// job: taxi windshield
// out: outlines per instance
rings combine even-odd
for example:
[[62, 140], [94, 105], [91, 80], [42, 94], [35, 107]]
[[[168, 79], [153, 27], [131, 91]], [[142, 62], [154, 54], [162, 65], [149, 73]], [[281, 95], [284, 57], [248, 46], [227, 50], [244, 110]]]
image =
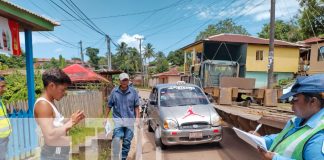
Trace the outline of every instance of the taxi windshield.
[[206, 97], [202, 91], [197, 87], [191, 86], [171, 86], [173, 87], [164, 88], [160, 90], [160, 106], [165, 107], [179, 106], [198, 105], [203, 104], [207, 104], [209, 103]]

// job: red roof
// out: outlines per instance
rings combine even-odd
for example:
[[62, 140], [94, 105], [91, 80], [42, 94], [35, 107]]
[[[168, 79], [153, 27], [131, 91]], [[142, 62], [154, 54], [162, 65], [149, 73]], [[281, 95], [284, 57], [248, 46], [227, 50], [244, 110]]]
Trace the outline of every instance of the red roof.
[[109, 83], [109, 81], [105, 78], [97, 74], [89, 69], [86, 68], [78, 64], [73, 64], [63, 69], [64, 72], [69, 76], [73, 83], [78, 82], [105, 82]]
[[180, 73], [177, 69], [177, 67], [176, 67], [169, 69], [169, 71], [164, 72], [153, 75], [154, 77], [165, 76], [176, 76], [180, 75]]
[[309, 44], [319, 42], [324, 42], [324, 38], [314, 37], [307, 39], [303, 41], [304, 43]]
[[[268, 45], [269, 43], [269, 39], [258, 38], [256, 37], [246, 35], [236, 34], [229, 34], [225, 33], [227, 34], [220, 34], [208, 37], [209, 38], [203, 39], [206, 41], [210, 41], [227, 42], [239, 43], [256, 44], [263, 44]], [[275, 40], [275, 45], [282, 46], [299, 47], [301, 47], [297, 44], [280, 40]]]

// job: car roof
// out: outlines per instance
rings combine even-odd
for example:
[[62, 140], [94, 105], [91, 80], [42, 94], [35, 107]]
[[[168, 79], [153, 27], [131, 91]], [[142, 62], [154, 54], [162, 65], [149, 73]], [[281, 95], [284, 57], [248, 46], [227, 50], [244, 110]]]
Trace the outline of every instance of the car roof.
[[155, 85], [155, 89], [156, 88], [159, 90], [163, 88], [166, 88], [174, 86], [188, 86], [201, 88], [196, 85], [187, 83], [185, 84], [180, 85], [174, 84], [159, 84]]

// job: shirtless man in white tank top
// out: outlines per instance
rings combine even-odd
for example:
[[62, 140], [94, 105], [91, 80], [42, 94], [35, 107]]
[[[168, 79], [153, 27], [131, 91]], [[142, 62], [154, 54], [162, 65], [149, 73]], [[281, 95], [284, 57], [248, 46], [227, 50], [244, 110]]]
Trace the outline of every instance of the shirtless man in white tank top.
[[58, 69], [51, 69], [43, 72], [42, 78], [44, 86], [44, 91], [41, 96], [35, 103], [34, 110], [34, 114], [37, 122], [42, 132], [46, 144], [42, 148], [41, 155], [41, 159], [47, 159], [45, 160], [56, 159], [68, 159], [69, 153], [69, 147], [70, 141], [66, 133], [75, 125], [85, 118], [83, 111], [78, 111], [72, 114], [70, 119], [64, 120], [64, 118], [57, 109], [54, 103], [54, 100], [60, 101], [59, 100], [64, 97], [66, 89], [71, 83], [70, 79], [62, 70]]

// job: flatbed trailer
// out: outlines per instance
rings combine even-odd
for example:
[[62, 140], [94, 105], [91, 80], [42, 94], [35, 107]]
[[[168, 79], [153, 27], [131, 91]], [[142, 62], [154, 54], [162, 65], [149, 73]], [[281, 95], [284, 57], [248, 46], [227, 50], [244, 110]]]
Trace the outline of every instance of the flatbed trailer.
[[280, 103], [277, 107], [269, 107], [261, 106], [256, 104], [252, 104], [246, 107], [233, 104], [234, 105], [223, 105], [215, 104], [215, 108], [224, 121], [238, 128], [240, 128], [246, 131], [254, 130], [258, 124], [262, 123], [263, 124], [259, 132], [261, 135], [277, 133], [281, 131], [284, 127], [287, 122], [293, 115], [293, 113], [290, 107], [290, 104], [284, 104]]

